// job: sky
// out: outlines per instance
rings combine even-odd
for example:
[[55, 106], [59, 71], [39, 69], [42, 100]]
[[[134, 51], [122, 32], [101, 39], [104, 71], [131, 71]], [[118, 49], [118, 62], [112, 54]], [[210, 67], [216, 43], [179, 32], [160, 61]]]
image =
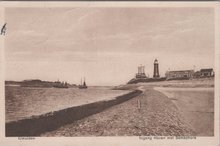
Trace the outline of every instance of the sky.
[[150, 7], [142, 8], [128, 8], [124, 7], [112, 8], [94, 8], [82, 8], [6, 8], [5, 18], [7, 23], [7, 34], [5, 37], [6, 80], [14, 80], [19, 81], [27, 79], [38, 79], [52, 81], [60, 80], [75, 84], [79, 84], [82, 77], [85, 77], [88, 85], [115, 85], [124, 84], [134, 77], [137, 71], [137, 67], [141, 64], [145, 66], [145, 73], [151, 77], [153, 74], [153, 65], [154, 59], [158, 58], [160, 76], [163, 76], [167, 70], [177, 70], [209, 68], [214, 68], [214, 10], [210, 8], [154, 8]]

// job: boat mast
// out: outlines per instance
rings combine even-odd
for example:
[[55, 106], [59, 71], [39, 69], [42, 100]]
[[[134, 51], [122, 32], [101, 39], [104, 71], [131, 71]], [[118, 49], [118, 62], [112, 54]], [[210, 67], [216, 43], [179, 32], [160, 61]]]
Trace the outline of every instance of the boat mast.
[[85, 77], [84, 76], [84, 81], [83, 85], [85, 86], [86, 85], [85, 81]]

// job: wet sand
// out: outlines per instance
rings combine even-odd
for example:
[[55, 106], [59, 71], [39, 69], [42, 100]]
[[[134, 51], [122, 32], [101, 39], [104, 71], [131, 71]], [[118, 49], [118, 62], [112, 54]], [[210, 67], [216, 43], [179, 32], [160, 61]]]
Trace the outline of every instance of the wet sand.
[[109, 108], [102, 112], [85, 118], [64, 126], [54, 131], [45, 133], [40, 136], [138, 136], [142, 135], [149, 136], [157, 135], [164, 136], [172, 136], [195, 135], [195, 131], [193, 129], [190, 124], [187, 123], [185, 118], [181, 115], [178, 109], [174, 103], [166, 96], [158, 91], [155, 90], [151, 87], [143, 86], [138, 88], [144, 91], [141, 95], [115, 106]]

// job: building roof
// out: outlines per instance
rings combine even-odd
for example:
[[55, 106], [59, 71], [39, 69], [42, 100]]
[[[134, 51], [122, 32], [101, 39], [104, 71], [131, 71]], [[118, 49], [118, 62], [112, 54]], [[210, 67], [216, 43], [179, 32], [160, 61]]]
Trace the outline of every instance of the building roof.
[[214, 70], [211, 68], [207, 69], [201, 69], [200, 72], [212, 72]]
[[201, 72], [199, 71], [197, 71], [193, 74], [199, 74], [199, 76]]
[[194, 72], [194, 70], [180, 70], [176, 71], [167, 71], [167, 73], [183, 73]]

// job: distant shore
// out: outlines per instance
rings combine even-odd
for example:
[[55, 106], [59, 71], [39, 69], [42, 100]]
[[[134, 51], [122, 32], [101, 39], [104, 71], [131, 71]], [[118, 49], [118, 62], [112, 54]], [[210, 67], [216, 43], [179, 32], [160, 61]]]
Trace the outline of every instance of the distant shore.
[[[49, 81], [44, 81], [37, 79], [29, 79], [31, 80], [15, 81], [5, 81], [5, 86], [15, 86], [28, 87], [43, 88], [49, 88], [54, 87], [58, 85], [62, 85], [62, 82], [58, 81], [53, 81], [55, 82]], [[77, 85], [76, 84], [72, 84], [66, 83], [66, 86], [69, 87], [77, 87]]]

